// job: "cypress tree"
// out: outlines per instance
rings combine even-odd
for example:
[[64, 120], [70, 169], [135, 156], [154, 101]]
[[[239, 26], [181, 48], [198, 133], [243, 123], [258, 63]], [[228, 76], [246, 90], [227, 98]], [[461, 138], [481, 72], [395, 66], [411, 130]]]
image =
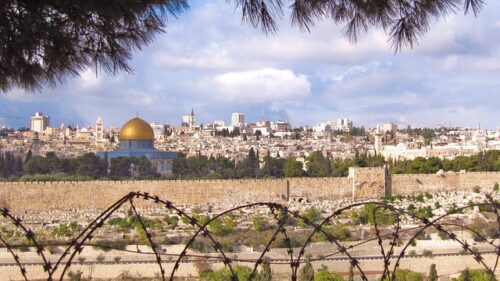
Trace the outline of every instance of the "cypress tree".
[[301, 270], [300, 269], [298, 280], [301, 281], [313, 281], [314, 279], [314, 269], [310, 261], [308, 260], [307, 262]]
[[429, 281], [436, 281], [438, 280], [438, 276], [436, 266], [436, 264], [431, 264], [430, 268], [429, 277]]

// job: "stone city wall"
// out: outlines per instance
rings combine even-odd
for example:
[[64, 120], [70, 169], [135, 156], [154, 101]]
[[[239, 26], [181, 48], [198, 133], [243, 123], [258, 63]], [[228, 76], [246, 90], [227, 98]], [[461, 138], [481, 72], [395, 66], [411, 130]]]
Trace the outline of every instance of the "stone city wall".
[[[414, 194], [418, 193], [460, 190], [472, 190], [476, 186], [486, 189], [492, 189], [494, 184], [500, 181], [500, 173], [461, 173], [447, 172], [440, 175], [388, 175], [384, 168], [351, 168], [349, 177], [272, 179], [254, 180], [200, 180], [188, 181], [182, 180], [160, 181], [92, 181], [70, 182], [4, 182], [0, 183], [0, 207], [7, 207], [13, 210], [22, 211], [83, 210], [103, 210], [130, 192], [135, 191], [147, 192], [152, 195], [157, 195], [163, 199], [172, 201], [176, 205], [204, 205], [208, 204], [228, 209], [235, 206], [257, 202], [274, 202], [285, 203], [291, 201], [334, 201], [344, 199], [348, 200], [378, 197], [383, 195]], [[151, 201], [137, 204], [144, 207], [150, 207]]]
[[441, 174], [420, 174], [410, 175], [406, 174], [400, 175], [391, 175], [390, 184], [391, 182], [392, 195], [403, 195], [416, 194], [426, 192], [430, 192], [468, 190], [473, 190], [476, 186], [484, 190], [492, 190], [495, 183], [500, 183], [500, 172], [446, 172]]

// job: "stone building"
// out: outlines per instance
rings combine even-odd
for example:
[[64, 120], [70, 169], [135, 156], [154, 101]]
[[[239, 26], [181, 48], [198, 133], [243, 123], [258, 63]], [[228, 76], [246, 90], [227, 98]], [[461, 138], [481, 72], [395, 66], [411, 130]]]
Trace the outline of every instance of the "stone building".
[[97, 155], [102, 158], [108, 157], [107, 158], [110, 163], [112, 158], [121, 157], [146, 157], [152, 164], [158, 173], [167, 176], [172, 174], [172, 160], [178, 157], [178, 153], [169, 151], [161, 151], [154, 148], [154, 132], [151, 126], [145, 121], [137, 117], [124, 124], [120, 131], [119, 139], [120, 141], [120, 145], [118, 149], [111, 151], [99, 152]]

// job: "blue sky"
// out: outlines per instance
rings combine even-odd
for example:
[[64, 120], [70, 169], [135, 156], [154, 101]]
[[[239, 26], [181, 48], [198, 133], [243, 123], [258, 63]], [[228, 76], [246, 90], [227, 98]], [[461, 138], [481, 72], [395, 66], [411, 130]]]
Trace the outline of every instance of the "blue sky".
[[277, 33], [267, 35], [241, 22], [240, 12], [224, 0], [202, 1], [178, 18], [167, 21], [166, 33], [158, 35], [154, 43], [135, 54], [131, 64], [135, 73], [112, 76], [97, 74], [91, 70], [54, 87], [47, 87], [36, 93], [15, 90], [0, 96], [0, 126], [28, 126], [28, 120], [4, 118], [8, 116], [28, 117], [39, 110], [52, 117], [51, 125], [70, 124], [91, 125], [100, 114], [106, 126], [119, 126], [137, 114], [144, 119], [179, 125], [182, 116], [194, 108], [199, 124], [222, 120], [229, 121], [231, 112], [245, 112], [249, 121], [257, 121], [263, 113], [266, 119], [285, 119], [296, 125], [313, 124], [346, 116], [354, 120], [355, 125], [373, 126], [385, 122], [433, 127], [439, 123], [475, 127], [479, 121], [483, 127], [496, 128], [500, 123], [500, 1], [486, 0], [486, 6], [477, 18], [472, 15], [451, 15], [432, 23], [431, 30], [420, 39], [418, 46], [396, 54], [391, 50], [384, 31], [372, 28], [355, 46], [342, 37], [342, 27], [328, 21], [318, 22], [308, 34], [291, 27], [288, 18], [284, 18]]

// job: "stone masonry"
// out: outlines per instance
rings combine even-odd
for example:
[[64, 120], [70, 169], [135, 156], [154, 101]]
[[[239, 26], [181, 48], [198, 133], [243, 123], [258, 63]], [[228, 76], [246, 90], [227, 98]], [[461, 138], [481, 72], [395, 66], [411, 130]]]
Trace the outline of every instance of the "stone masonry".
[[[135, 191], [147, 192], [173, 202], [177, 205], [211, 205], [226, 208], [256, 202], [273, 202], [286, 203], [290, 201], [321, 201], [354, 200], [399, 194], [406, 195], [427, 192], [470, 190], [476, 189], [491, 190], [496, 182], [500, 183], [500, 172], [483, 173], [479, 172], [450, 172], [427, 175], [388, 175], [386, 168], [350, 168], [348, 177], [270, 179], [254, 180], [250, 179], [240, 180], [196, 180], [192, 181], [182, 180], [148, 181], [91, 181], [69, 182], [0, 182], [0, 207], [6, 207], [18, 211], [82, 210], [103, 210], [130, 192]], [[152, 203], [145, 202], [142, 206], [147, 208]]]

